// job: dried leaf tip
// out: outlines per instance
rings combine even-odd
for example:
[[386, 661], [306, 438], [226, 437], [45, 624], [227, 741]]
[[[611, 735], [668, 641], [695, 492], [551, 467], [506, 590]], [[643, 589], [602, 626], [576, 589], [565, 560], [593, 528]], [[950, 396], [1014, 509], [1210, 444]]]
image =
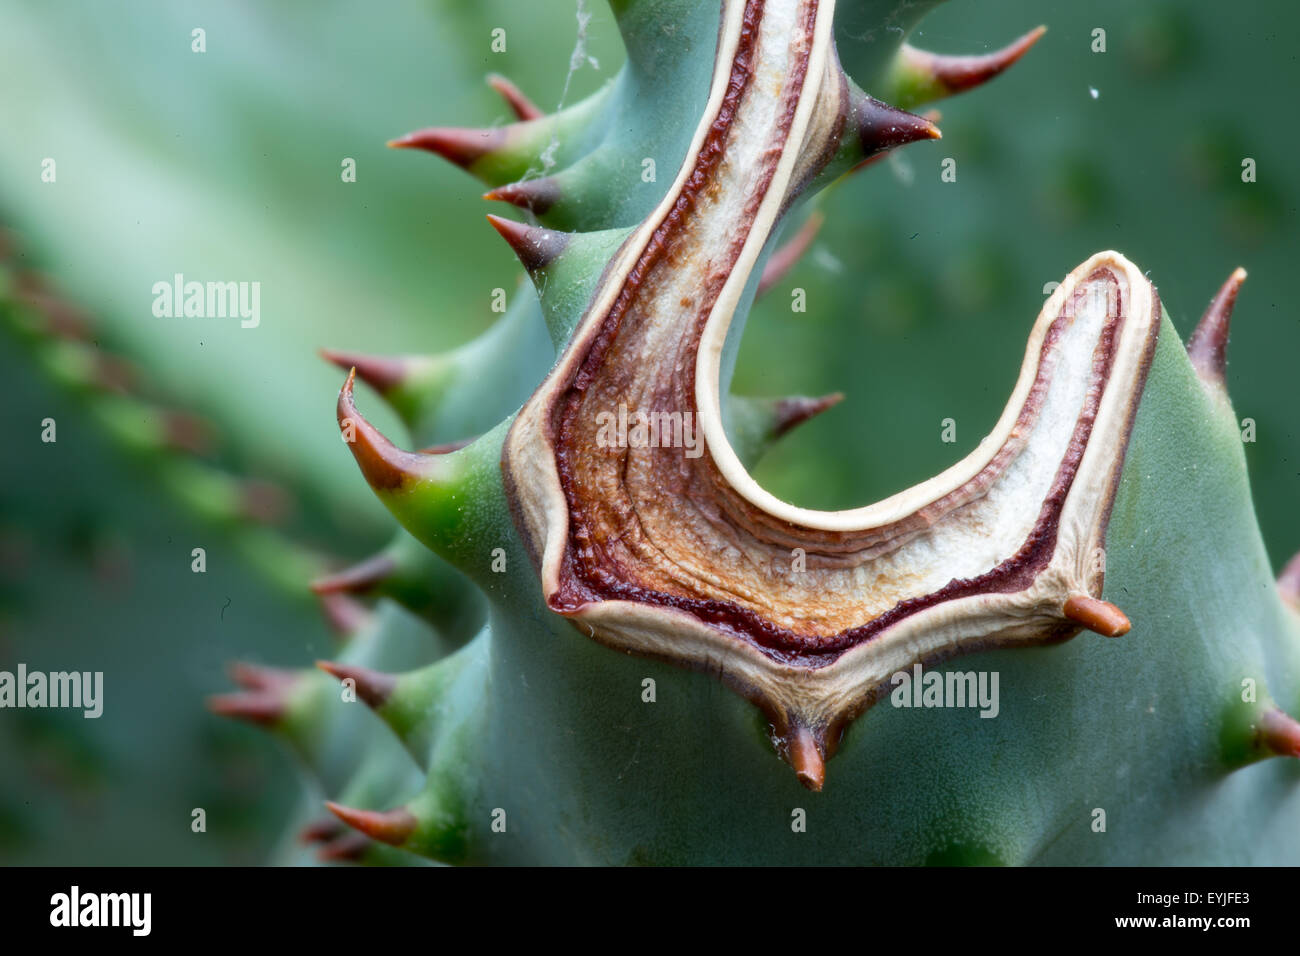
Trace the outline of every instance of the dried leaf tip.
[[825, 759], [814, 733], [805, 726], [796, 725], [786, 742], [787, 757], [800, 783], [806, 788], [814, 792], [821, 792], [825, 779]]
[[327, 800], [325, 806], [345, 823], [373, 839], [398, 847], [405, 842], [416, 829], [417, 819], [406, 809], [401, 807], [386, 811], [375, 811], [350, 808]]
[[1131, 623], [1125, 614], [1113, 604], [1084, 595], [1074, 595], [1067, 599], [1062, 609], [1063, 616], [1094, 632], [1107, 637], [1118, 637], [1128, 633], [1131, 628]]
[[1187, 348], [1188, 355], [1198, 375], [1205, 384], [1214, 386], [1221, 391], [1225, 389], [1226, 349], [1229, 337], [1231, 317], [1240, 288], [1247, 276], [1246, 270], [1238, 267], [1221, 286], [1188, 341]]

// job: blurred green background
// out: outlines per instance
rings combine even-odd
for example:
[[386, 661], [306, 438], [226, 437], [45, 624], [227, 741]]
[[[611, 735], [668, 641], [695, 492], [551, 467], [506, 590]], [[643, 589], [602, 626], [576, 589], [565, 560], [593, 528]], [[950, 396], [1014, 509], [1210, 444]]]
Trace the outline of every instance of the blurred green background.
[[[321, 345], [382, 352], [444, 350], [491, 326], [491, 289], [516, 290], [518, 263], [482, 217], [493, 209], [470, 176], [432, 157], [386, 150], [385, 140], [423, 125], [489, 125], [509, 117], [483, 76], [504, 72], [546, 109], [560, 104], [577, 28], [575, 0], [393, 0], [379, 3], [140, 0], [126, 5], [49, 0], [0, 6], [0, 213], [24, 269], [36, 269], [95, 320], [95, 340], [146, 369], [152, 394], [211, 419], [221, 436], [221, 465], [272, 478], [294, 491], [288, 534], [325, 554], [357, 558], [383, 543], [392, 528], [338, 442], [332, 408], [341, 375], [314, 355]], [[1300, 10], [1289, 4], [1224, 6], [1211, 0], [1056, 2], [953, 0], [929, 16], [912, 42], [942, 52], [987, 52], [1041, 21], [1050, 31], [1017, 67], [987, 87], [940, 104], [944, 140], [912, 147], [838, 188], [819, 239], [795, 271], [754, 310], [734, 386], [748, 394], [846, 392], [845, 403], [791, 435], [757, 471], [771, 491], [811, 507], [848, 507], [890, 494], [943, 468], [978, 444], [1009, 396], [1044, 289], [1096, 250], [1116, 248], [1148, 271], [1183, 336], [1235, 265], [1251, 272], [1238, 306], [1227, 377], [1239, 417], [1255, 419], [1257, 442], [1245, 446], [1264, 536], [1276, 566], [1300, 546], [1300, 425], [1296, 425], [1300, 319], [1283, 292], [1297, 256], [1297, 130], [1288, 117], [1300, 72], [1292, 47]], [[297, 797], [291, 761], [262, 734], [206, 715], [203, 695], [228, 688], [223, 663], [234, 658], [297, 666], [328, 653], [334, 642], [308, 594], [270, 586], [228, 538], [160, 494], [148, 464], [105, 444], [80, 401], [50, 384], [7, 326], [0, 333], [8, 453], [0, 457], [0, 668], [104, 670], [105, 718], [89, 721], [70, 711], [0, 711], [0, 861], [8, 863], [214, 863], [264, 860]], [[253, 331], [228, 321], [154, 319], [151, 286], [174, 275], [260, 281], [263, 322]], [[591, 0], [590, 63], [571, 76], [570, 103], [611, 77], [623, 58], [617, 31], [600, 0]], [[371, 396], [364, 409], [384, 430], [402, 430]], [[190, 574], [191, 548], [207, 548], [208, 573]], [[58, 420], [58, 443], [38, 441], [44, 417]], [[190, 832], [191, 808], [207, 809], [207, 833]], [[957, 420], [957, 445], [940, 442], [942, 419]], [[507, 52], [489, 51], [492, 28], [507, 29]], [[793, 288], [807, 290], [807, 313], [790, 312]], [[956, 159], [957, 182], [940, 181], [942, 159]], [[41, 182], [43, 159], [56, 159], [57, 182]], [[1257, 182], [1242, 183], [1243, 158], [1256, 160]], [[206, 31], [206, 53], [191, 52], [192, 29]], [[343, 159], [356, 160], [357, 182], [341, 182]], [[1095, 28], [1106, 30], [1106, 53], [1092, 52]]]

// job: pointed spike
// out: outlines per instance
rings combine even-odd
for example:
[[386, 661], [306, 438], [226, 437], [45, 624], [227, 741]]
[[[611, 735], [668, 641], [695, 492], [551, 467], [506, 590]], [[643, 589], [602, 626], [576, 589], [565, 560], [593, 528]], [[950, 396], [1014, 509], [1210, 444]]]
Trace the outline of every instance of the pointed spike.
[[1065, 603], [1061, 611], [1065, 617], [1100, 635], [1108, 637], [1118, 637], [1128, 633], [1131, 628], [1131, 623], [1125, 614], [1113, 604], [1084, 595], [1073, 595]]
[[377, 491], [392, 491], [431, 475], [431, 464], [440, 460], [437, 456], [425, 456], [397, 448], [359, 413], [354, 405], [353, 390], [356, 371], [352, 368], [339, 396], [337, 406], [337, 419], [343, 436], [357, 461], [366, 480]]
[[236, 661], [228, 665], [227, 671], [231, 679], [242, 688], [259, 691], [278, 691], [297, 681], [300, 676], [298, 672], [288, 669], [251, 664], [246, 662]]
[[315, 665], [321, 670], [341, 681], [349, 679], [353, 680], [359, 698], [374, 710], [381, 707], [392, 693], [397, 681], [395, 676], [355, 665], [340, 664], [335, 662], [318, 660]]
[[805, 422], [826, 410], [840, 403], [844, 397], [843, 393], [837, 392], [817, 398], [793, 396], [779, 400], [775, 410], [776, 414], [772, 434], [774, 438], [782, 436], [795, 427]]
[[537, 215], [542, 215], [552, 208], [561, 197], [561, 188], [557, 177], [547, 176], [503, 185], [484, 193], [482, 198], [493, 201], [502, 201], [530, 211]]
[[497, 231], [510, 245], [527, 270], [531, 273], [544, 268], [556, 259], [568, 244], [569, 238], [568, 234], [520, 223], [488, 214], [487, 219]]
[[757, 289], [757, 295], [762, 295], [779, 282], [790, 272], [812, 244], [826, 217], [819, 211], [813, 211], [792, 238], [774, 251], [765, 266]]
[[265, 524], [278, 524], [287, 519], [294, 509], [293, 499], [284, 488], [272, 482], [260, 479], [246, 479], [239, 482], [240, 514], [253, 521]]
[[934, 124], [924, 117], [886, 105], [865, 94], [857, 104], [856, 119], [861, 146], [865, 155], [869, 157], [881, 152], [926, 139], [942, 139], [942, 134]]
[[470, 128], [432, 127], [416, 131], [388, 142], [389, 148], [420, 149], [436, 154], [461, 167], [467, 169], [484, 157], [502, 148], [508, 139], [508, 134], [505, 128], [498, 127], [478, 129]]
[[1263, 713], [1257, 727], [1258, 739], [1262, 747], [1274, 755], [1300, 758], [1300, 722], [1278, 708], [1270, 708]]
[[1214, 386], [1221, 390], [1226, 388], [1225, 374], [1226, 351], [1230, 330], [1231, 317], [1239, 291], [1247, 276], [1246, 270], [1238, 267], [1220, 287], [1187, 343], [1188, 356], [1203, 383]]
[[461, 449], [468, 446], [477, 440], [482, 435], [478, 435], [467, 438], [441, 443], [420, 449], [420, 454], [435, 455], [447, 454]]
[[1284, 568], [1277, 580], [1277, 588], [1283, 600], [1299, 613], [1300, 611], [1300, 553], [1296, 553]]
[[904, 43], [898, 53], [898, 70], [920, 78], [928, 94], [921, 101], [957, 94], [984, 84], [999, 75], [1020, 59], [1046, 33], [1046, 27], [1039, 25], [1001, 49], [985, 55], [956, 56], [937, 54]]
[[813, 792], [821, 792], [825, 778], [825, 760], [821, 747], [812, 731], [801, 725], [796, 725], [786, 742], [787, 758], [802, 785]]
[[345, 371], [355, 368], [358, 376], [382, 395], [405, 382], [409, 375], [412, 361], [403, 357], [376, 356], [321, 348], [318, 353], [324, 358]]
[[511, 80], [501, 74], [493, 73], [487, 76], [488, 85], [503, 98], [519, 120], [526, 121], [540, 118], [546, 114], [532, 102]]
[[376, 840], [398, 847], [407, 840], [416, 829], [417, 820], [406, 808], [401, 807], [386, 811], [375, 811], [350, 808], [327, 800], [325, 806], [345, 823], [364, 834]]
[[327, 622], [339, 634], [350, 637], [365, 629], [373, 620], [374, 616], [366, 605], [345, 593], [328, 593], [319, 593], [320, 603]]
[[208, 696], [207, 703], [209, 711], [219, 716], [230, 717], [263, 726], [275, 725], [283, 719], [287, 710], [286, 703], [281, 693], [270, 691], [257, 691], [253, 692], [225, 694]]
[[164, 413], [163, 422], [164, 440], [171, 449], [198, 455], [208, 454], [213, 448], [215, 443], [214, 435], [215, 431], [210, 422], [198, 415], [188, 412], [169, 410]]
[[338, 572], [313, 581], [310, 586], [312, 591], [319, 595], [344, 594], [364, 594], [374, 589], [397, 568], [395, 560], [385, 552], [381, 552]]
[[298, 838], [301, 843], [306, 844], [329, 841], [346, 832], [343, 824], [336, 817], [323, 817], [309, 823], [299, 831]]
[[316, 854], [319, 862], [356, 862], [362, 859], [374, 842], [370, 837], [358, 832], [352, 831], [344, 834], [330, 841], [321, 847]]

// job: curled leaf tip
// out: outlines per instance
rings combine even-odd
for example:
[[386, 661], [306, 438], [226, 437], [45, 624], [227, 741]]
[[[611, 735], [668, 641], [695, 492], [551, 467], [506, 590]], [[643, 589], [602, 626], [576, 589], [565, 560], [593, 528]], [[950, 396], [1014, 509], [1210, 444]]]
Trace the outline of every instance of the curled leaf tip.
[[1108, 637], [1118, 637], [1128, 633], [1131, 628], [1131, 623], [1126, 615], [1113, 604], [1084, 595], [1074, 595], [1067, 599], [1062, 609], [1065, 617], [1098, 634]]
[[521, 121], [528, 121], [540, 118], [544, 115], [543, 111], [532, 102], [511, 80], [501, 74], [493, 73], [487, 77], [488, 85], [502, 97], [515, 115]]
[[516, 222], [489, 214], [487, 220], [507, 242], [525, 267], [530, 273], [546, 267], [558, 257], [568, 243], [568, 234]]
[[377, 491], [396, 490], [411, 482], [427, 476], [429, 458], [397, 448], [358, 412], [354, 403], [353, 390], [356, 371], [352, 368], [340, 393], [337, 405], [337, 417], [343, 439], [347, 443], [368, 483]]
[[391, 675], [359, 666], [321, 660], [315, 663], [318, 668], [341, 681], [353, 680], [358, 698], [374, 709], [382, 706], [391, 694], [396, 684], [396, 678]]
[[1220, 287], [1188, 341], [1187, 349], [1188, 355], [1198, 375], [1205, 384], [1221, 389], [1225, 388], [1226, 351], [1230, 330], [1231, 318], [1239, 291], [1247, 276], [1246, 270], [1238, 267]]
[[395, 846], [399, 846], [407, 840], [417, 827], [417, 819], [406, 809], [401, 807], [386, 811], [375, 811], [352, 808], [328, 801], [325, 806], [345, 823], [369, 837], [375, 840]]

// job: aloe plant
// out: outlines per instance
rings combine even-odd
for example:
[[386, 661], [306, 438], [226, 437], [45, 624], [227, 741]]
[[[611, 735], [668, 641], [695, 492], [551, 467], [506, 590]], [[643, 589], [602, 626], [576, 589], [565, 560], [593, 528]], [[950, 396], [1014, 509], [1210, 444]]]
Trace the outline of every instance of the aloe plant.
[[[739, 397], [729, 389], [746, 312], [805, 248], [822, 214], [812, 206], [846, 176], [907, 145], [940, 137], [934, 117], [907, 112], [989, 81], [1029, 51], [1041, 28], [986, 57], [940, 57], [904, 42], [935, 2], [610, 0], [628, 56], [617, 76], [591, 97], [546, 116], [505, 79], [493, 79], [519, 120], [503, 127], [420, 129], [391, 145], [432, 152], [462, 167], [528, 221], [490, 217], [535, 285], [481, 338], [447, 355], [323, 354], [348, 373], [336, 406], [340, 432], [370, 486], [402, 527], [381, 555], [313, 583], [347, 642], [338, 658], [301, 671], [237, 666], [242, 692], [214, 698], [212, 709], [271, 727], [299, 756], [309, 775], [303, 836], [331, 860], [466, 863], [1171, 863], [1292, 862], [1300, 858], [1295, 763], [1266, 757], [1300, 755], [1300, 563], [1273, 582], [1250, 497], [1239, 425], [1223, 383], [1228, 324], [1244, 272], [1233, 272], [1184, 349], [1150, 280], [1119, 252], [1100, 252], [1067, 274], [1028, 330], [1024, 364], [1003, 416], [978, 449], [933, 478], [876, 503], [839, 513], [794, 507], [763, 490], [748, 471], [777, 438], [837, 399]], [[286, 540], [253, 531], [249, 549], [288, 582], [304, 580], [316, 559]], [[386, 439], [356, 408], [358, 377], [389, 404], [409, 431], [408, 451]], [[243, 531], [250, 495], [215, 476], [212, 516]], [[152, 453], [184, 440], [185, 430], [141, 434], [128, 413], [118, 433]], [[95, 365], [92, 348], [60, 344], [77, 358], [50, 363], [80, 383]], [[945, 695], [990, 686], [986, 720]], [[170, 485], [184, 495], [197, 480], [182, 473]]]

